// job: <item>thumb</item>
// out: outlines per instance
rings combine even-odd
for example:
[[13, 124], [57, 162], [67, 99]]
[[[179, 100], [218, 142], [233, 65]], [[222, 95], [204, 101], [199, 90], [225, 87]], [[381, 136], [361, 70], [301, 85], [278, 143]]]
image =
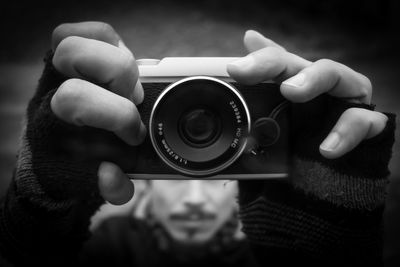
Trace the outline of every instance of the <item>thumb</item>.
[[99, 167], [98, 172], [98, 181], [100, 193], [104, 199], [112, 204], [117, 205], [121, 205], [126, 203], [133, 197], [134, 193], [134, 186], [126, 174], [116, 165], [110, 162], [102, 162]]
[[377, 135], [382, 132], [386, 125], [388, 118], [385, 114], [360, 108], [350, 108], [343, 113], [334, 127], [326, 139], [322, 143], [320, 146], [320, 152], [325, 158], [331, 159], [340, 157], [352, 150], [361, 142], [366, 139], [369, 139]]

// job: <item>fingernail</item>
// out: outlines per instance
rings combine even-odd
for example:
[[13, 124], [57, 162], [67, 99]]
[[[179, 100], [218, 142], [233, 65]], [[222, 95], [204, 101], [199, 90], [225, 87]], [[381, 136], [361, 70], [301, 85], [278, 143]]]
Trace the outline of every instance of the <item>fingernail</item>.
[[339, 134], [335, 132], [331, 132], [328, 136], [322, 143], [320, 146], [321, 149], [327, 151], [332, 151], [339, 145], [340, 141], [340, 136]]
[[300, 73], [288, 79], [283, 82], [282, 83], [282, 84], [293, 87], [300, 87], [305, 83], [306, 77], [304, 73]]
[[135, 105], [141, 104], [143, 102], [144, 96], [144, 91], [143, 86], [142, 86], [140, 81], [138, 80], [132, 93], [131, 99]]
[[254, 30], [250, 29], [246, 31], [245, 34], [246, 35], [251, 35], [264, 38], [264, 36], [258, 32]]
[[248, 56], [243, 57], [229, 63], [228, 66], [228, 67], [231, 66], [237, 68], [238, 68], [241, 70], [243, 70], [251, 68], [253, 66], [254, 66], [255, 61], [253, 57], [248, 55]]

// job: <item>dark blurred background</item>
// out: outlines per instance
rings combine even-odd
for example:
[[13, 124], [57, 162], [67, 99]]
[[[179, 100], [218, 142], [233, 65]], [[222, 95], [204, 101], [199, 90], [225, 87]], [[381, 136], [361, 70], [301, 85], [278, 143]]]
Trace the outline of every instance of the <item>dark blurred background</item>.
[[[74, 1], [32, 1], [25, 3], [18, 1], [7, 1], [0, 8], [0, 196], [4, 195], [13, 172], [26, 105], [33, 93], [43, 67], [42, 57], [49, 48], [52, 29], [60, 23], [90, 20], [96, 20], [108, 22], [120, 33], [126, 44], [134, 53], [137, 58], [160, 58], [168, 56], [241, 56], [245, 54], [242, 42], [243, 33], [248, 29], [255, 29], [284, 46], [290, 51], [312, 60], [323, 58], [329, 58], [346, 64], [369, 77], [374, 85], [374, 94], [373, 98], [378, 110], [394, 112], [400, 115], [399, 64], [399, 2], [392, 0], [335, 0], [320, 1], [314, 0], [295, 0], [199, 1], [170, 0], [164, 1]], [[390, 166], [392, 173], [389, 186], [387, 207], [385, 211], [385, 258], [387, 266], [400, 266], [400, 146], [397, 140], [393, 152], [393, 156]], [[400, 139], [398, 130], [395, 138]]]

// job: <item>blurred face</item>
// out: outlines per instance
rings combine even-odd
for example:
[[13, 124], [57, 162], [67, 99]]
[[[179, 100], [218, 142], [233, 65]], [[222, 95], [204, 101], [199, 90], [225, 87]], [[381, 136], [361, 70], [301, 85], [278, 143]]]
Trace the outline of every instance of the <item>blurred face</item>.
[[164, 227], [174, 240], [189, 244], [199, 244], [210, 240], [223, 225], [231, 218], [232, 214], [236, 208], [237, 181], [211, 180], [153, 180], [151, 187], [151, 210], [153, 215]]

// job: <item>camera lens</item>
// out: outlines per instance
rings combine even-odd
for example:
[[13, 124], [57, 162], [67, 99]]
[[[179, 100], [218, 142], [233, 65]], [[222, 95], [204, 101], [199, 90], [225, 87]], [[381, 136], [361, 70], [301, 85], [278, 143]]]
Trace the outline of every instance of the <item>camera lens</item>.
[[168, 86], [161, 93], [156, 100], [150, 115], [149, 132], [153, 146], [160, 157], [166, 164], [183, 174], [190, 176], [211, 176], [231, 165], [241, 154], [245, 147], [250, 129], [250, 115], [246, 104], [240, 93], [231, 84], [213, 77], [196, 76], [180, 80]]
[[185, 113], [182, 117], [179, 124], [179, 131], [183, 140], [189, 145], [195, 147], [204, 147], [208, 146], [213, 143], [221, 132], [221, 122], [219, 117], [209, 110], [202, 108], [196, 108]]

